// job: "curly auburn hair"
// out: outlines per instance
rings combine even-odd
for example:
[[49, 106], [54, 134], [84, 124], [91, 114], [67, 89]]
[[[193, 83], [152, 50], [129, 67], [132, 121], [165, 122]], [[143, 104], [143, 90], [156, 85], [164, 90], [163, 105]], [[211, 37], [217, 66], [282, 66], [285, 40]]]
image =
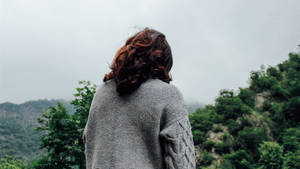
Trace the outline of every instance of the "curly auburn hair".
[[156, 79], [157, 78], [167, 83], [172, 81], [171, 75], [169, 73], [171, 69], [173, 62], [171, 49], [166, 39], [164, 34], [153, 29], [150, 29], [146, 27], [146, 28], [139, 32], [134, 35], [128, 39], [123, 47], [120, 48], [116, 54], [110, 67], [109, 67], [112, 71], [104, 76], [103, 81], [105, 82], [111, 79], [114, 79], [117, 85], [116, 90], [120, 96], [127, 95], [139, 88], [142, 83], [151, 78]]

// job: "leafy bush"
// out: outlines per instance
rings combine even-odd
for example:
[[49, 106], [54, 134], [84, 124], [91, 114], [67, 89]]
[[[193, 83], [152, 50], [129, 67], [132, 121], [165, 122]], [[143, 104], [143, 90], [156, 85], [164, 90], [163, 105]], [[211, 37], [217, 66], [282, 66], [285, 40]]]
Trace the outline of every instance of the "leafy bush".
[[211, 154], [206, 151], [204, 151], [202, 157], [202, 161], [201, 159], [200, 165], [205, 166], [207, 166], [211, 164], [214, 159], [215, 158], [211, 156]]
[[197, 145], [202, 144], [206, 139], [206, 133], [203, 132], [199, 130], [192, 130], [194, 144]]
[[290, 86], [292, 87], [288, 88], [289, 92], [288, 92], [291, 97], [300, 96], [300, 86], [299, 79], [298, 81], [294, 81], [294, 84]]
[[245, 127], [244, 129], [238, 132], [238, 134], [237, 139], [239, 143], [243, 148], [252, 152], [253, 154], [254, 152], [254, 156], [256, 159], [259, 155], [257, 151], [259, 144], [266, 140], [267, 140], [265, 133], [263, 128], [259, 128], [255, 129], [253, 128]]
[[208, 151], [211, 151], [212, 147], [214, 147], [215, 144], [216, 143], [210, 140], [208, 140], [204, 142], [202, 146], [204, 147], [202, 148]]
[[272, 103], [272, 105], [270, 109], [271, 116], [272, 120], [273, 120], [278, 123], [283, 124], [285, 122], [285, 118], [282, 110], [282, 105], [278, 103]]
[[271, 94], [274, 98], [282, 100], [282, 99], [286, 99], [288, 96], [288, 92], [284, 89], [278, 84], [274, 84], [270, 89], [270, 92]]
[[189, 115], [190, 122], [192, 127], [192, 131], [194, 138], [194, 143], [196, 144], [200, 144], [204, 142], [206, 138], [206, 133], [212, 128], [213, 124], [213, 120], [214, 116], [212, 112], [215, 111], [209, 106], [207, 106], [201, 109], [197, 109], [196, 112]]
[[283, 144], [284, 152], [295, 152], [300, 151], [300, 127], [296, 128], [292, 128], [286, 129], [284, 133], [283, 132], [282, 140]]
[[189, 117], [191, 124], [193, 127], [193, 129], [198, 130], [205, 132], [209, 131], [212, 128], [213, 124], [212, 120], [213, 116], [212, 109], [208, 106], [205, 107], [201, 109], [197, 109], [195, 113], [190, 114]]
[[271, 109], [272, 105], [270, 101], [268, 100], [264, 100], [263, 105], [263, 111], [269, 111]]
[[232, 144], [233, 140], [232, 136], [230, 134], [226, 133], [222, 136], [222, 141], [227, 144]]
[[220, 114], [224, 115], [224, 120], [231, 119], [235, 119], [239, 117], [244, 114], [249, 114], [250, 112], [250, 108], [242, 102], [242, 101], [239, 97], [234, 95], [233, 91], [229, 90], [221, 90], [220, 93], [219, 97], [216, 100], [216, 111], [219, 115]]
[[254, 168], [254, 165], [251, 164], [254, 162], [252, 158], [245, 150], [241, 149], [235, 152], [230, 154], [226, 154], [224, 157], [226, 160], [231, 161], [229, 162], [235, 166], [235, 168], [242, 169], [250, 169]]
[[26, 167], [26, 163], [20, 160], [15, 159], [12, 157], [8, 155], [7, 154], [4, 158], [0, 158], [0, 169], [25, 169]]
[[223, 128], [219, 125], [217, 125], [211, 130], [216, 133], [224, 131], [223, 130]]
[[243, 102], [244, 103], [250, 107], [252, 107], [253, 108], [255, 104], [255, 101], [254, 92], [252, 91], [248, 88], [239, 88], [239, 92], [238, 96]]
[[276, 142], [263, 142], [259, 147], [260, 156], [259, 161], [260, 165], [260, 169], [276, 169], [281, 168], [283, 160], [283, 148]]
[[252, 71], [250, 77], [251, 81], [250, 82], [250, 88], [258, 93], [268, 90], [277, 83], [277, 82], [276, 78], [267, 76], [263, 70], [259, 71]]
[[29, 167], [27, 168], [30, 169], [52, 169], [53, 167], [53, 165], [46, 155], [43, 156], [39, 158], [39, 159], [32, 162], [31, 163]]
[[283, 107], [283, 112], [285, 113], [285, 117], [288, 121], [289, 119], [290, 126], [296, 126], [300, 121], [300, 96], [296, 96], [298, 97], [294, 97], [290, 99], [285, 103]]
[[242, 128], [247, 127], [252, 127], [252, 125], [249, 119], [247, 118], [249, 117], [241, 117], [240, 120], [241, 126]]
[[226, 121], [225, 124], [228, 128], [229, 133], [233, 135], [234, 136], [236, 136], [238, 132], [238, 131], [242, 129], [241, 125], [235, 120], [230, 119]]
[[282, 75], [278, 68], [274, 67], [271, 67], [267, 68], [266, 72], [267, 76], [276, 78], [278, 80], [282, 80]]
[[298, 151], [294, 153], [292, 152], [288, 152], [284, 155], [283, 168], [284, 169], [296, 169], [300, 168], [300, 151]]
[[231, 145], [227, 143], [221, 142], [220, 143], [216, 143], [214, 147], [215, 147], [215, 152], [220, 153], [218, 154], [223, 154], [230, 153], [230, 151]]
[[220, 164], [219, 168], [222, 169], [236, 169], [236, 167], [229, 161], [231, 160], [223, 159], [222, 159], [220, 163]]

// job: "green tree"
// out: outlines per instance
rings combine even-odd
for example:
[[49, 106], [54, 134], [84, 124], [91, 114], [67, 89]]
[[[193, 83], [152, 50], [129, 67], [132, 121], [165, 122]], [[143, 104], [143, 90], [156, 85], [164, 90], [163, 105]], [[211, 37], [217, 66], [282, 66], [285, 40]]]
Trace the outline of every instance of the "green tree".
[[221, 90], [220, 93], [219, 97], [216, 100], [216, 105], [215, 105], [217, 114], [221, 114], [224, 115], [224, 120], [231, 119], [235, 119], [239, 117], [244, 114], [249, 114], [250, 112], [250, 107], [243, 103], [243, 102], [240, 97], [236, 96], [233, 91], [229, 90]]
[[292, 152], [288, 152], [284, 155], [283, 168], [284, 169], [296, 169], [300, 168], [300, 151], [298, 151], [294, 153]]
[[238, 97], [247, 105], [251, 107], [254, 107], [255, 103], [255, 101], [254, 92], [248, 88], [239, 88], [239, 92]]
[[92, 85], [89, 81], [79, 81], [79, 83], [80, 87], [76, 88], [77, 93], [74, 94], [74, 98], [71, 103], [75, 107], [75, 111], [73, 115], [71, 117], [73, 121], [75, 121], [76, 134], [75, 134], [73, 139], [76, 140], [77, 144], [72, 153], [72, 157], [73, 156], [75, 161], [76, 161], [74, 165], [79, 167], [79, 169], [84, 169], [87, 167], [85, 166], [86, 162], [85, 158], [84, 149], [85, 149], [82, 137], [82, 134], [87, 121], [91, 104], [97, 87], [96, 85]]
[[41, 126], [36, 129], [39, 131], [44, 131], [44, 134], [41, 139], [41, 148], [45, 148], [47, 152], [46, 156], [45, 156], [33, 163], [32, 168], [47, 168], [48, 165], [57, 168], [65, 169], [69, 169], [75, 167], [81, 169], [85, 169], [85, 161], [84, 146], [83, 142], [82, 137], [83, 130], [87, 121], [88, 116], [91, 103], [93, 99], [94, 94], [96, 91], [96, 86], [91, 84], [87, 81], [81, 81], [78, 83], [82, 86], [76, 88], [77, 93], [73, 95], [76, 97], [71, 103], [75, 108], [74, 114], [68, 114], [66, 108], [59, 102], [56, 107], [50, 106], [48, 111], [44, 111], [44, 112], [38, 120]]
[[285, 103], [283, 107], [283, 112], [285, 113], [285, 117], [289, 122], [291, 127], [292, 126], [296, 126], [300, 121], [300, 96], [297, 96], [293, 97], [286, 102]]
[[224, 157], [224, 159], [228, 160], [234, 166], [238, 169], [250, 169], [254, 168], [253, 163], [252, 165], [253, 161], [252, 157], [245, 151], [246, 150], [241, 149], [235, 152], [230, 154], [226, 154]]
[[258, 152], [258, 148], [259, 144], [263, 142], [265, 140], [267, 140], [265, 132], [263, 128], [259, 128], [255, 129], [256, 128], [245, 127], [245, 128], [241, 130], [238, 132], [237, 141], [241, 146], [241, 147], [250, 152], [251, 152], [254, 159], [257, 159], [259, 155]]
[[189, 117], [191, 124], [193, 127], [192, 129], [194, 142], [195, 144], [199, 144], [203, 143], [204, 140], [205, 142], [206, 136], [206, 132], [207, 132], [212, 128], [213, 124], [213, 120], [214, 116], [212, 112], [214, 112], [214, 111], [213, 107], [209, 106], [207, 106], [201, 109], [197, 109], [196, 112], [193, 113], [189, 115]]
[[201, 160], [200, 165], [203, 166], [207, 166], [211, 164], [211, 163], [214, 159], [214, 158], [211, 154], [206, 151], [203, 151], [202, 155], [201, 153]]
[[45, 131], [46, 134], [42, 136], [41, 141], [41, 148], [47, 149], [47, 158], [49, 163], [57, 168], [66, 169], [70, 169], [73, 164], [74, 164], [75, 160], [72, 155], [75, 147], [79, 143], [73, 139], [76, 134], [76, 128], [75, 121], [72, 120], [71, 115], [68, 114], [66, 108], [60, 103], [55, 107], [49, 107], [49, 111], [44, 111], [41, 118], [38, 119], [38, 122], [42, 125], [36, 129], [39, 131]]
[[260, 145], [259, 150], [260, 154], [260, 158], [259, 161], [260, 165], [260, 169], [276, 169], [281, 168], [283, 161], [283, 148], [276, 142], [265, 142], [261, 144]]
[[7, 155], [3, 158], [0, 158], [0, 169], [25, 169], [26, 167], [26, 163], [20, 160], [15, 159], [12, 157]]
[[41, 157], [38, 160], [32, 161], [28, 167], [28, 169], [53, 169], [53, 167], [49, 157], [47, 156], [49, 155], [45, 155]]
[[286, 129], [284, 133], [283, 134], [282, 139], [283, 145], [282, 143], [285, 152], [295, 152], [300, 151], [300, 127], [296, 128], [292, 128]]

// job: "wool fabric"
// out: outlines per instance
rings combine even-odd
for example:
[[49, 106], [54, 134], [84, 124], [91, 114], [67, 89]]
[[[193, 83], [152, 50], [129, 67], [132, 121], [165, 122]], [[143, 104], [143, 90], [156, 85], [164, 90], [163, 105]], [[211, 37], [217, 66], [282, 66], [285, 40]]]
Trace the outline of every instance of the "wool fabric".
[[148, 79], [137, 89], [129, 95], [123, 96], [119, 96], [116, 90], [116, 84], [114, 80], [107, 81], [98, 86], [91, 105], [87, 122], [82, 135], [85, 146], [86, 168], [89, 169], [195, 169], [195, 151], [190, 122], [188, 116], [187, 106], [184, 101], [182, 94], [175, 85], [166, 83], [159, 79]]

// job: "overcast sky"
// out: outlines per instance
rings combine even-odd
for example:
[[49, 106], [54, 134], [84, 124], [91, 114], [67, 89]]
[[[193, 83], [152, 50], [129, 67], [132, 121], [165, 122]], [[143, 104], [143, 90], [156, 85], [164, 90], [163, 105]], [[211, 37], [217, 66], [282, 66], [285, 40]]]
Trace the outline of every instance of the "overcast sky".
[[147, 0], [67, 0], [0, 0], [0, 103], [5, 102], [21, 103], [30, 100], [59, 98], [72, 99], [79, 80], [89, 80], [95, 84], [100, 84], [104, 75], [109, 71], [109, 66], [116, 52], [124, 43], [127, 38], [145, 27], [153, 28], [165, 34], [172, 49], [174, 63], [171, 72], [173, 79], [172, 83], [181, 90], [187, 102], [194, 101], [211, 104], [218, 95], [220, 89], [238, 89], [238, 87], [246, 87], [251, 70], [258, 70], [262, 64], [273, 66], [287, 59], [287, 53], [294, 50], [300, 42], [300, 0], [253, 0], [249, 1], [235, 0]]

